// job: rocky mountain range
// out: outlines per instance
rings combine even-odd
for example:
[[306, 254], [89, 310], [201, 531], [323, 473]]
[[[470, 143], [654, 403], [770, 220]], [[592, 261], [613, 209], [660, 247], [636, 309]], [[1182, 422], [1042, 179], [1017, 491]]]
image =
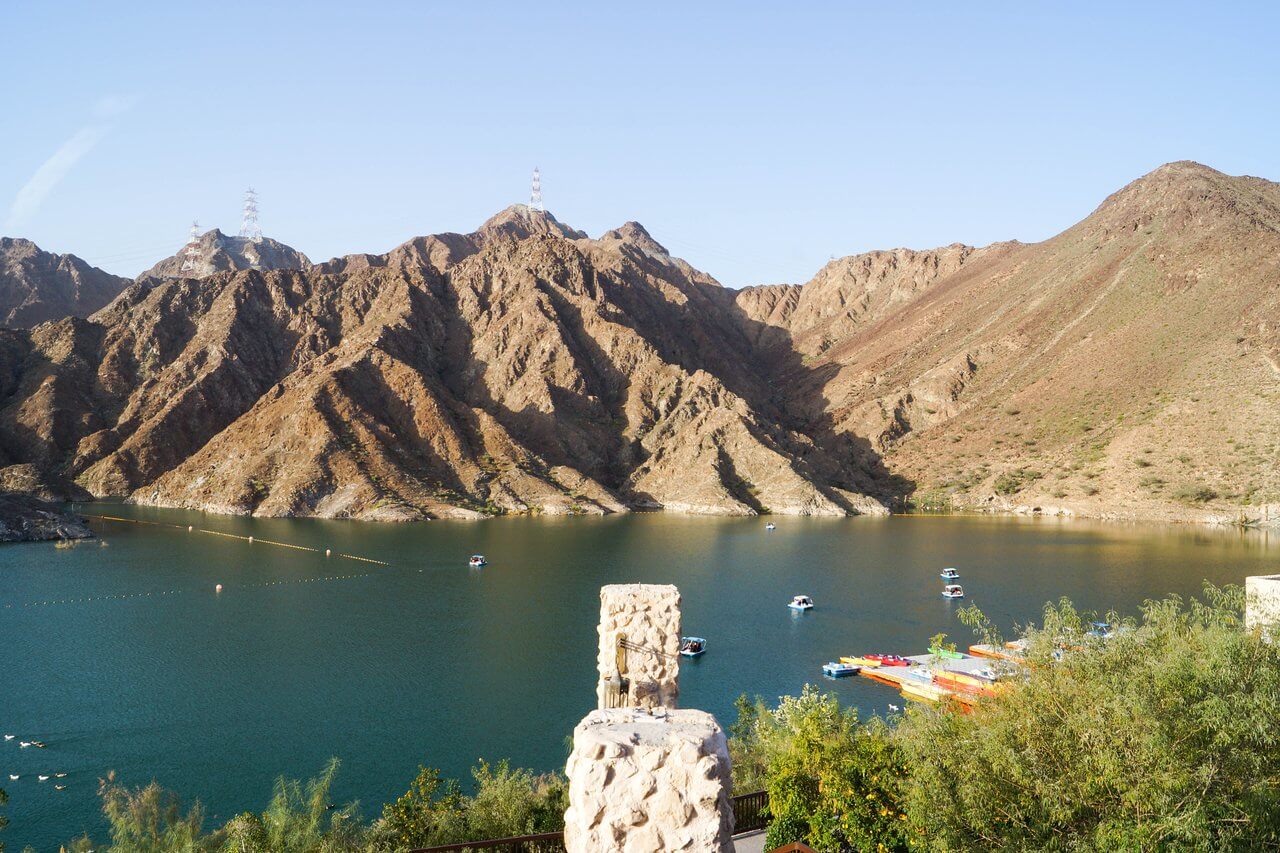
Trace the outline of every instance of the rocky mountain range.
[[229, 266], [200, 278], [172, 277], [160, 266], [88, 320], [72, 316], [28, 330], [0, 330], [0, 487], [102, 496], [221, 512], [398, 520], [517, 512], [598, 513], [654, 508], [697, 513], [847, 514], [928, 505], [1149, 518], [1256, 520], [1273, 517], [1280, 492], [1280, 185], [1175, 162], [1133, 182], [1078, 225], [1043, 243], [874, 252], [833, 261], [808, 283], [729, 290], [668, 252], [635, 222], [593, 238], [521, 205], [506, 209], [472, 233], [418, 237], [383, 255], [355, 255], [312, 266], [299, 254], [276, 269]]
[[86, 317], [109, 303], [131, 282], [127, 279], [115, 276], [95, 267], [72, 255], [60, 255], [44, 251], [29, 240], [0, 237], [0, 325], [10, 328], [29, 328], [43, 322], [69, 316]]

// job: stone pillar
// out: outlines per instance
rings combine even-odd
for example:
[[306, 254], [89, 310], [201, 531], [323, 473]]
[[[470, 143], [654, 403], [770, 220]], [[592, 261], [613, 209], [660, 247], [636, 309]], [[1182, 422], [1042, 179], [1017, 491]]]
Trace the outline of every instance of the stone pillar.
[[1245, 624], [1246, 630], [1270, 630], [1273, 636], [1280, 636], [1280, 575], [1246, 577], [1245, 587], [1246, 597]]
[[619, 635], [624, 636], [625, 677], [629, 683], [625, 706], [644, 708], [676, 708], [678, 699], [679, 642], [681, 626], [679, 590], [673, 585], [618, 584], [601, 587], [597, 692], [598, 708], [609, 707], [608, 682], [617, 672]]
[[592, 711], [575, 729], [573, 750], [566, 768], [569, 784], [569, 807], [565, 815], [565, 845], [569, 853], [653, 853], [657, 851], [707, 851], [733, 853], [730, 763], [725, 734], [710, 714], [695, 710], [647, 710], [618, 708]]

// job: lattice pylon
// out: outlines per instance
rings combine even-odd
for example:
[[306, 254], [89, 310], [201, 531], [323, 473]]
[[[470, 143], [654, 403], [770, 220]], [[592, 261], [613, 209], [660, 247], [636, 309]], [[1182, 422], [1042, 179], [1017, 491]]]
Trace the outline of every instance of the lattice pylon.
[[199, 245], [200, 235], [198, 221], [193, 221], [190, 230], [189, 239], [183, 251], [183, 263], [180, 270], [182, 273], [195, 272], [200, 258], [200, 249]]

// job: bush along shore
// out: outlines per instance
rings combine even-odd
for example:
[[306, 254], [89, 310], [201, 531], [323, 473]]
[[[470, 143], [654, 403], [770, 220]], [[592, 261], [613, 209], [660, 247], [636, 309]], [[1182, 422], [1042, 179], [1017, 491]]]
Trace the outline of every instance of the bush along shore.
[[[915, 704], [888, 718], [865, 718], [812, 686], [773, 705], [741, 697], [730, 735], [735, 791], [768, 790], [768, 849], [801, 840], [817, 850], [1280, 850], [1280, 647], [1243, 626], [1244, 592], [1209, 586], [1201, 600], [1164, 599], [1146, 602], [1137, 618], [1106, 617], [1117, 629], [1099, 637], [1093, 619], [1065, 600], [1046, 606], [1041, 624], [1021, 629], [1026, 666], [1013, 688], [977, 702], [969, 714]], [[482, 763], [473, 770], [470, 791], [424, 767], [406, 793], [366, 824], [355, 804], [333, 807], [328, 796], [338, 765], [336, 759], [308, 783], [279, 779], [265, 812], [240, 814], [219, 828], [206, 829], [200, 804], [184, 807], [177, 796], [155, 784], [133, 789], [108, 777], [100, 787], [109, 836], [74, 840], [69, 851], [291, 853], [295, 851], [385, 851], [560, 830], [568, 793], [563, 776]], [[988, 644], [1004, 642], [981, 612], [971, 606], [962, 616]]]

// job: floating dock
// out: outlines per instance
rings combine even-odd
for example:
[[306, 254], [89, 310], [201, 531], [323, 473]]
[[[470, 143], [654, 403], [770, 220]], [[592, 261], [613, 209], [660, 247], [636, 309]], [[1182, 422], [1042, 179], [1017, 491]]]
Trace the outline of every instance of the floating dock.
[[952, 703], [960, 711], [967, 711], [983, 697], [997, 695], [1008, 687], [1007, 683], [991, 677], [994, 663], [1004, 660], [999, 669], [1008, 670], [1010, 663], [1021, 663], [1013, 650], [998, 650], [989, 646], [970, 647], [970, 654], [961, 653], [954, 657], [938, 657], [932, 654], [908, 656], [909, 666], [891, 666], [863, 667], [859, 672], [860, 676], [898, 689], [904, 698], [931, 703]]

